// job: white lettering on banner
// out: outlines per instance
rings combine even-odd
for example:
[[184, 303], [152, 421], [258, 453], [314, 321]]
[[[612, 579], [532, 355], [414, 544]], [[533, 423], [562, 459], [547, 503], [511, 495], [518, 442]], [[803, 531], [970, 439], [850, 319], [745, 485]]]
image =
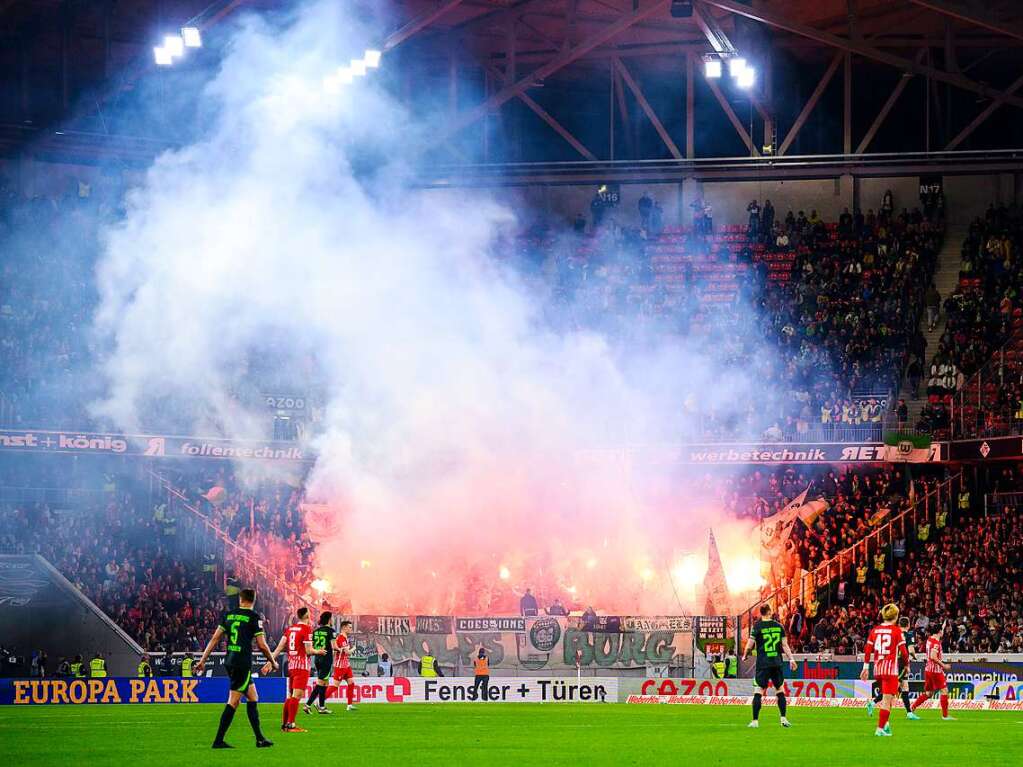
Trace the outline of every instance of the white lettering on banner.
[[[598, 702], [617, 702], [619, 693], [618, 678], [603, 678], [573, 679], [493, 677], [487, 689], [489, 702], [498, 703], [546, 702], [559, 703]], [[474, 679], [470, 677], [438, 678], [416, 678], [396, 677], [388, 681], [382, 680], [355, 682], [353, 700], [358, 703], [436, 703], [484, 701], [480, 690], [473, 690]], [[328, 689], [328, 698], [335, 700], [347, 700], [344, 688], [332, 685]], [[312, 689], [314, 682], [310, 682], [308, 690]]]
[[676, 633], [688, 633], [692, 631], [693, 622], [691, 617], [685, 616], [653, 616], [649, 617], [633, 616], [626, 616], [621, 618], [621, 629], [625, 632], [635, 632], [666, 631]]

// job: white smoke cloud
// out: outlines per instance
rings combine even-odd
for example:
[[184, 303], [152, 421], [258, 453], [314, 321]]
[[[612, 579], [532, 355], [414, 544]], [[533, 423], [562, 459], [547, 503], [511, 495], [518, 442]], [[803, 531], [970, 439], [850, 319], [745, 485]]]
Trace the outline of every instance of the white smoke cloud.
[[[266, 427], [262, 408], [239, 405], [238, 389], [258, 390], [267, 359], [278, 377], [300, 385], [308, 358], [325, 391], [324, 419], [311, 441], [319, 457], [307, 483], [309, 497], [335, 515], [334, 533], [319, 549], [319, 571], [360, 610], [486, 610], [499, 605], [503, 589], [546, 584], [608, 609], [666, 611], [677, 607], [666, 575], [679, 551], [702, 550], [709, 520], [722, 524], [713, 506], [695, 498], [645, 499], [620, 452], [593, 448], [674, 440], [685, 417], [682, 402], [690, 391], [719, 408], [738, 408], [755, 383], [726, 373], [717, 345], [724, 337], [695, 342], [669, 337], [625, 352], [594, 332], [555, 332], [545, 323], [536, 293], [491, 255], [496, 236], [515, 223], [517, 211], [480, 193], [416, 191], [402, 173], [406, 150], [436, 126], [420, 124], [380, 87], [384, 74], [374, 73], [327, 99], [319, 85], [334, 63], [346, 63], [377, 39], [334, 2], [304, 6], [283, 29], [250, 17], [234, 37], [221, 67], [204, 92], [218, 118], [200, 142], [158, 158], [131, 199], [125, 221], [109, 231], [98, 275], [102, 302], [94, 325], [107, 353], [102, 366], [110, 387], [95, 411], [126, 429], [140, 428], [154, 409], [180, 415], [188, 428], [246, 438]], [[352, 168], [368, 144], [391, 158], [381, 169], [358, 174]]]

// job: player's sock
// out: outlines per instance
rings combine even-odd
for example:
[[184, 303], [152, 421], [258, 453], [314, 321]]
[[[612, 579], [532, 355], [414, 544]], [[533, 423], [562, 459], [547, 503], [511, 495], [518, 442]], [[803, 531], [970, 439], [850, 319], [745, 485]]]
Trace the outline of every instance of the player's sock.
[[912, 706], [909, 695], [908, 691], [901, 691], [901, 699], [905, 708], [906, 712], [912, 712]]
[[226, 703], [222, 712], [216, 736], [214, 743], [222, 743], [225, 735], [232, 722], [236, 709]]
[[947, 694], [940, 694], [939, 699], [943, 718], [944, 717], [948, 717], [949, 703], [949, 698]]
[[318, 687], [319, 706], [322, 708], [326, 706], [327, 686], [323, 685]]
[[346, 691], [347, 705], [351, 707], [354, 703], [354, 685], [350, 681], [346, 686]]
[[291, 711], [293, 698], [289, 696], [285, 701], [282, 708], [282, 725], [287, 726], [290, 721], [290, 713]]
[[881, 708], [879, 711], [878, 728], [883, 729], [889, 720], [890, 710]]
[[930, 693], [926, 692], [922, 692], [918, 697], [912, 704], [911, 710], [914, 711], [924, 703], [930, 698]]
[[320, 687], [318, 686], [314, 686], [306, 701], [306, 705], [310, 706], [314, 704], [318, 696], [319, 691]]
[[784, 693], [777, 693], [777, 703], [780, 717], [785, 718], [787, 706], [786, 697]]
[[258, 709], [258, 703], [249, 699], [246, 704], [247, 715], [252, 729], [257, 741], [263, 741], [264, 737], [261, 731], [259, 714]]
[[291, 696], [286, 704], [286, 724], [294, 724], [296, 719], [299, 707], [299, 699]]
[[753, 697], [752, 707], [753, 715], [753, 720], [757, 722], [762, 704], [762, 695], [760, 692], [756, 692]]

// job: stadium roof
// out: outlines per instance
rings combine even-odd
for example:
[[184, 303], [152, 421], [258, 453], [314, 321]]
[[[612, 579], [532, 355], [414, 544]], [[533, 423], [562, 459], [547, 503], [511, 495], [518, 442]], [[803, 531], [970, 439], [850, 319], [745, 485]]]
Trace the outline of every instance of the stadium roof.
[[[508, 109], [525, 110], [564, 139], [565, 158], [590, 159], [600, 154], [586, 144], [616, 142], [617, 138], [582, 136], [573, 123], [593, 124], [593, 115], [567, 96], [614, 92], [620, 118], [641, 122], [656, 135], [654, 142], [634, 137], [635, 157], [686, 156], [684, 126], [673, 127], [663, 105], [677, 96], [660, 85], [680, 80], [687, 66], [714, 52], [797, 63], [782, 83], [758, 83], [753, 95], [757, 126], [780, 154], [834, 151], [853, 154], [882, 149], [924, 150], [1017, 145], [1010, 130], [984, 131], [992, 115], [1023, 106], [1023, 7], [1014, 0], [788, 0], [781, 2], [747, 0], [391, 0], [392, 30], [384, 47], [415, 60], [419, 71], [454, 80], [475, 71], [481, 78], [479, 98], [472, 102], [465, 91], [450, 98], [454, 108], [444, 137], [452, 137], [489, 115]], [[75, 118], [65, 136], [87, 124], [89, 132], [103, 129], [103, 109], [129, 93], [152, 68], [149, 54], [155, 31], [194, 19], [208, 32], [246, 10], [271, 11], [290, 6], [280, 0], [129, 0], [86, 2], [75, 0], [0, 0], [0, 25], [10, 44], [3, 49], [6, 98], [0, 105], [0, 147], [15, 148], [34, 130]], [[932, 115], [912, 147], [886, 140], [885, 121], [908, 84], [907, 76], [925, 84], [935, 110], [950, 113], [931, 139]], [[720, 104], [719, 120], [736, 143], [710, 148], [710, 154], [757, 154], [761, 144], [728, 91], [708, 80], [698, 86]], [[840, 147], [800, 138], [822, 97], [828, 111], [847, 113]], [[147, 154], [149, 137], [136, 135], [125, 151]], [[845, 97], [828, 101], [828, 89], [841, 91], [844, 71]], [[538, 91], [550, 86], [546, 104]], [[383, 0], [366, 5], [377, 13]], [[869, 78], [870, 87], [852, 86]]]

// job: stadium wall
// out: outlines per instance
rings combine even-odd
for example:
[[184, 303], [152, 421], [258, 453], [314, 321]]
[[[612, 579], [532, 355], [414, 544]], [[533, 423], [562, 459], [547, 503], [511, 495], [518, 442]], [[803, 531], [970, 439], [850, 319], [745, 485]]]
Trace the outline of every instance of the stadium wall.
[[82, 654], [87, 663], [92, 653], [100, 650], [105, 657], [108, 673], [113, 676], [133, 673], [144, 650], [41, 556], [0, 555], [0, 635], [4, 644], [32, 651], [43, 649], [49, 658], [49, 668], [56, 669], [59, 658]]

